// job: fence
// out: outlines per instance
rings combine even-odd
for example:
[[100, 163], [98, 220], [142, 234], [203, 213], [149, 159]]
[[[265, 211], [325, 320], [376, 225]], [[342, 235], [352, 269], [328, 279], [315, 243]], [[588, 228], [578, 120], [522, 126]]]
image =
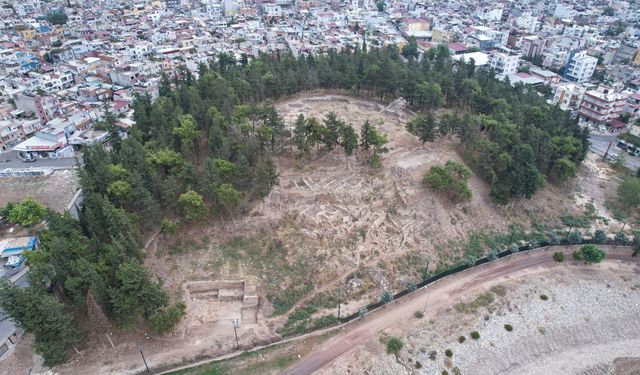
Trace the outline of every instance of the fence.
[[0, 177], [27, 177], [44, 176], [49, 175], [53, 172], [54, 168], [38, 168], [16, 169], [8, 168], [0, 171]]
[[[417, 284], [417, 289], [422, 288], [443, 278], [460, 272], [470, 268], [490, 262], [492, 261], [486, 257], [481, 257], [474, 265], [470, 266], [466, 264], [461, 264], [453, 265], [452, 267]], [[581, 245], [585, 244], [608, 245], [622, 245], [614, 240], [608, 240], [604, 243], [597, 243], [590, 239], [585, 239], [580, 244], [576, 244], [563, 240], [557, 245]], [[541, 249], [543, 249], [551, 245], [553, 245], [546, 241], [541, 241], [537, 247], [530, 247], [530, 245], [518, 246], [518, 252], [523, 252]], [[367, 312], [377, 309], [386, 304], [385, 302], [381, 301], [367, 305], [365, 308]], [[359, 317], [360, 316], [357, 312], [339, 319], [340, 323], [346, 323]], [[402, 291], [393, 295], [393, 299], [394, 301], [414, 291], [405, 290]], [[505, 257], [513, 254], [509, 249], [501, 252], [497, 254], [497, 259]], [[637, 237], [634, 241], [638, 241]]]

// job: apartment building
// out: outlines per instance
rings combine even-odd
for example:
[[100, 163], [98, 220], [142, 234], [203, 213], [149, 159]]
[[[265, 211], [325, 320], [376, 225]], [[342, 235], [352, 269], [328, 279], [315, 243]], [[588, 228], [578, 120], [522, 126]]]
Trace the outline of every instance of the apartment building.
[[519, 61], [519, 56], [515, 54], [511, 54], [502, 52], [492, 51], [489, 56], [487, 67], [494, 70], [497, 75], [502, 75], [513, 74], [517, 72]]
[[584, 52], [577, 53], [571, 53], [564, 73], [565, 78], [572, 81], [581, 83], [589, 80], [595, 70], [598, 60], [597, 58], [588, 55]]
[[578, 114], [589, 121], [599, 124], [609, 124], [618, 119], [624, 110], [628, 94], [614, 92], [610, 87], [601, 86], [596, 89], [587, 91], [583, 96], [582, 101], [578, 110]]

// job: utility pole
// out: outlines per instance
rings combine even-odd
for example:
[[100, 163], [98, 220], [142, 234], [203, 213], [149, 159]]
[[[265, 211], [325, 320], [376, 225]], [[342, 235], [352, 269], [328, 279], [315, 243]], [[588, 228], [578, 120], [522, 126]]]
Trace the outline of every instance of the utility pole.
[[610, 149], [612, 145], [613, 141], [610, 141], [606, 151], [603, 157], [604, 160], [606, 160]]
[[339, 298], [338, 303], [338, 309], [337, 318], [339, 321], [340, 317], [341, 305], [341, 301]]
[[235, 337], [236, 343], [236, 349], [239, 350], [239, 343], [237, 333], [237, 329], [239, 325], [239, 321], [238, 319], [234, 319], [232, 322], [233, 324]]
[[573, 224], [572, 224], [569, 229], [569, 230], [566, 235], [564, 241], [566, 242], [568, 238], [569, 234], [570, 234], [573, 227]]
[[151, 374], [150, 370], [147, 364], [145, 357], [141, 348], [139, 350], [143, 360], [147, 373], [147, 374]]

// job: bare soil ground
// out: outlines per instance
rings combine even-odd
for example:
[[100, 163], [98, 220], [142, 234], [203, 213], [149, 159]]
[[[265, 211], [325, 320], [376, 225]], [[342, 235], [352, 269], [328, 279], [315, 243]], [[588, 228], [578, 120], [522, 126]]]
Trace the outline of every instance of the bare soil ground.
[[4, 177], [0, 178], [0, 206], [4, 206], [7, 202], [16, 202], [28, 197], [32, 197], [54, 210], [61, 211], [65, 210], [69, 202], [80, 186], [75, 170], [69, 169], [54, 171], [51, 175], [35, 177]]
[[[481, 290], [474, 289], [440, 306], [436, 313], [427, 306], [427, 314], [421, 319], [413, 318], [392, 324], [365, 344], [360, 344], [320, 370], [318, 374], [438, 374], [445, 370], [450, 374], [606, 374], [634, 374], [640, 364], [640, 319], [637, 314], [640, 297], [639, 269], [637, 264], [629, 265], [611, 262], [589, 268], [565, 265], [522, 273], [485, 284]], [[405, 345], [397, 359], [386, 352], [384, 342], [393, 336], [401, 338]], [[479, 333], [479, 339], [475, 340], [469, 334], [475, 331]], [[452, 351], [452, 357], [445, 356], [446, 348]], [[514, 328], [509, 332], [504, 328], [507, 323]], [[458, 339], [462, 336], [466, 337], [463, 342]]]

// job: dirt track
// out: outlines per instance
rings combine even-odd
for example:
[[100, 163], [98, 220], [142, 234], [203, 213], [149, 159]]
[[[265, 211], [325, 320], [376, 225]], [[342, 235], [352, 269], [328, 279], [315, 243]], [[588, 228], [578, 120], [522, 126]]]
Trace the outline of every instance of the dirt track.
[[[282, 374], [293, 375], [311, 374], [359, 344], [371, 341], [377, 333], [407, 320], [411, 318], [415, 311], [428, 309], [432, 311], [451, 303], [452, 300], [463, 295], [491, 285], [508, 278], [516, 278], [556, 267], [573, 267], [586, 269], [593, 266], [578, 265], [572, 262], [565, 264], [554, 263], [551, 254], [559, 248], [552, 248], [519, 254], [500, 261], [489, 263], [442, 280], [412, 295], [373, 313], [362, 321], [354, 324], [346, 328], [346, 332], [328, 341], [313, 354], [287, 369]], [[637, 258], [632, 258], [630, 249], [626, 247], [604, 247], [607, 251], [607, 258], [599, 267], [618, 267], [624, 262], [631, 262], [637, 265]], [[569, 258], [573, 248], [569, 247], [565, 249], [565, 253]]]

